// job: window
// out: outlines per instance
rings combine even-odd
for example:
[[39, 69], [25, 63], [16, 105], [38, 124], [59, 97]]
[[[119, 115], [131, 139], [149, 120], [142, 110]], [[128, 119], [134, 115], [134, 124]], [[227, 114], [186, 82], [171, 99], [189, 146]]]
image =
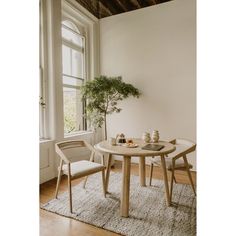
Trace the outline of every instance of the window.
[[86, 130], [86, 121], [84, 117], [85, 109], [85, 104], [81, 100], [81, 96], [79, 88], [83, 83], [85, 79], [85, 38], [80, 30], [70, 21], [67, 20], [62, 22], [62, 77], [63, 83], [64, 121], [64, 134], [67, 135], [83, 130]]

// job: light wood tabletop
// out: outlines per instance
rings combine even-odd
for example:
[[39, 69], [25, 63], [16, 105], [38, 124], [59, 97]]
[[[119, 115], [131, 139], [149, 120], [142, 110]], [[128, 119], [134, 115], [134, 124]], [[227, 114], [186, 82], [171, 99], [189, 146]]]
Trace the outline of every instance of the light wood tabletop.
[[112, 155], [119, 155], [123, 156], [122, 169], [122, 191], [121, 198], [120, 215], [123, 217], [129, 217], [129, 203], [130, 181], [130, 175], [131, 157], [135, 156], [139, 156], [139, 166], [140, 186], [146, 186], [145, 179], [146, 181], [145, 166], [145, 156], [160, 156], [164, 175], [164, 180], [166, 192], [166, 196], [167, 206], [171, 205], [170, 204], [169, 184], [168, 183], [166, 166], [165, 159], [165, 155], [175, 151], [175, 146], [169, 142], [161, 141], [155, 144], [161, 145], [165, 146], [160, 150], [158, 151], [148, 150], [141, 149], [147, 144], [141, 139], [132, 139], [134, 144], [137, 144], [137, 147], [128, 147], [121, 145], [116, 145], [114, 146], [109, 143], [109, 141], [103, 141], [95, 145], [94, 147], [101, 152], [109, 154], [107, 166], [106, 177], [106, 191], [108, 190], [110, 170], [111, 166], [111, 161]]

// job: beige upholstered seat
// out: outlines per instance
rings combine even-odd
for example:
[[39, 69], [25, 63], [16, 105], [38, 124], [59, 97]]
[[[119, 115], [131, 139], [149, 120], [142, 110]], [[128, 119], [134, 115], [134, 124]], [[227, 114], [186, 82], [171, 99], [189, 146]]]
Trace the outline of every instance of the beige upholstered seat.
[[[105, 182], [105, 172], [104, 159], [102, 155], [100, 154], [102, 157], [102, 164], [96, 163], [92, 161], [94, 161], [94, 157], [96, 150], [88, 143], [84, 141], [80, 140], [69, 140], [71, 141], [67, 141], [56, 143], [55, 145], [56, 153], [59, 155], [60, 159], [60, 165], [58, 169], [58, 177], [56, 189], [55, 198], [57, 198], [58, 192], [61, 176], [61, 174], [64, 174], [68, 176], [68, 180], [69, 200], [69, 207], [71, 214], [72, 212], [72, 197], [71, 180], [74, 179], [84, 177], [95, 173], [100, 172], [102, 173], [103, 191], [104, 196], [106, 197]], [[74, 162], [70, 162], [70, 161], [64, 152], [64, 150], [75, 148], [82, 148], [87, 147], [91, 152], [90, 161], [85, 160]], [[86, 178], [84, 183], [84, 187], [87, 180], [87, 178]]]
[[[194, 167], [192, 165], [188, 163], [186, 155], [196, 150], [196, 145], [194, 142], [184, 139], [175, 139], [169, 142], [173, 144], [174, 144], [176, 148], [176, 150], [168, 155], [165, 160], [166, 160], [166, 168], [172, 173], [171, 178], [170, 201], [171, 200], [173, 185], [173, 179], [176, 183], [175, 175], [174, 177], [174, 171], [177, 170], [183, 170], [187, 172], [193, 191], [196, 196], [196, 194], [195, 189], [191, 175], [190, 170], [190, 169]], [[154, 165], [158, 166], [162, 166], [161, 163], [160, 157], [154, 157], [151, 159], [150, 172], [150, 178], [149, 185], [151, 185], [152, 178], [153, 168]]]
[[[185, 165], [184, 161], [182, 160], [177, 159], [175, 163], [175, 168], [173, 169], [177, 170], [181, 170], [186, 168]], [[172, 158], [168, 157], [164, 160], [166, 160], [166, 167], [168, 170], [172, 170], [173, 165], [172, 164]], [[152, 159], [152, 163], [157, 166], [161, 166], [161, 159], [160, 161], [159, 157], [156, 157]], [[189, 165], [189, 169], [192, 169], [193, 167], [190, 163]]]
[[[101, 165], [101, 164], [85, 160], [81, 160], [83, 161], [79, 161], [72, 163], [71, 164], [71, 177], [74, 178], [80, 178], [97, 172], [101, 171], [105, 169], [105, 166]], [[66, 175], [68, 175], [68, 169], [66, 164], [64, 164], [62, 168], [62, 173]]]

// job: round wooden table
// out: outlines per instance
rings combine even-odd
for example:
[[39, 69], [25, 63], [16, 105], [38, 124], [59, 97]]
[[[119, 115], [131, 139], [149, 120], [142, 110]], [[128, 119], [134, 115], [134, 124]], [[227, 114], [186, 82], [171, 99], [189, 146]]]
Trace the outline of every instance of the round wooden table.
[[159, 151], [145, 150], [141, 148], [148, 143], [144, 143], [142, 139], [132, 139], [134, 143], [138, 145], [138, 147], [132, 148], [125, 147], [120, 145], [112, 146], [107, 140], [99, 143], [94, 146], [98, 151], [109, 154], [106, 175], [106, 190], [108, 189], [110, 169], [111, 165], [111, 161], [112, 155], [119, 155], [123, 156], [122, 169], [122, 185], [121, 204], [120, 213], [122, 217], [129, 217], [129, 203], [130, 181], [130, 175], [131, 157], [135, 156], [139, 156], [139, 166], [140, 186], [146, 186], [145, 182], [146, 178], [145, 171], [145, 156], [160, 156], [163, 170], [166, 195], [167, 206], [171, 205], [170, 204], [169, 188], [167, 174], [165, 158], [166, 155], [174, 151], [175, 151], [175, 146], [169, 142], [161, 141], [155, 144], [163, 145], [164, 147]]

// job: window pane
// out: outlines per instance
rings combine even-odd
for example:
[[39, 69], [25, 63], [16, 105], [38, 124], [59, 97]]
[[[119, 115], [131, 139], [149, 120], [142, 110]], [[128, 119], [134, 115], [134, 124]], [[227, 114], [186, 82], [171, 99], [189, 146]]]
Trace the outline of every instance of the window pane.
[[80, 52], [78, 52], [74, 50], [72, 50], [72, 75], [75, 76], [82, 78], [83, 78], [83, 54]]
[[62, 47], [63, 71], [63, 74], [65, 74], [81, 78], [83, 78], [83, 54], [64, 45]]
[[74, 43], [74, 44], [78, 45], [82, 47], [83, 45], [82, 37], [78, 34], [73, 32], [70, 30], [64, 27], [62, 27], [62, 37]]
[[64, 86], [63, 90], [64, 106], [64, 134], [68, 134], [79, 131], [79, 130], [83, 130], [83, 103], [82, 103], [80, 94], [79, 90], [71, 88], [65, 88]]
[[71, 49], [63, 45], [62, 48], [62, 62], [63, 70], [63, 74], [66, 74], [71, 75], [71, 51], [70, 51]]
[[77, 86], [81, 86], [83, 82], [83, 80], [78, 79], [69, 77], [67, 76], [63, 76], [63, 84], [66, 85]]

